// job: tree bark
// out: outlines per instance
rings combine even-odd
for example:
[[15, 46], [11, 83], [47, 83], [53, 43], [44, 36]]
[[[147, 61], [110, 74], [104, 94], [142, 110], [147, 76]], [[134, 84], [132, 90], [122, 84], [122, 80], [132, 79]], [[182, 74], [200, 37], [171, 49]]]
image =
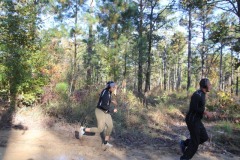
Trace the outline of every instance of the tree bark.
[[239, 19], [239, 25], [240, 23], [240, 1], [238, 0], [237, 1], [237, 15]]
[[124, 56], [124, 71], [123, 75], [124, 79], [126, 79], [127, 67], [127, 50]]
[[179, 57], [179, 55], [177, 55], [177, 83], [176, 87], [177, 91], [180, 89], [181, 83], [181, 67]]
[[223, 46], [221, 42], [220, 56], [220, 60], [219, 73], [219, 90], [220, 90], [224, 89], [222, 87], [222, 75], [223, 77], [222, 73], [223, 75], [222, 64], [223, 53], [222, 49], [223, 51]]
[[114, 43], [115, 41], [114, 46], [114, 52], [115, 56], [113, 58], [113, 67], [112, 65], [113, 71], [113, 80], [116, 81], [117, 81], [117, 77], [118, 79], [117, 74], [118, 66], [116, 65], [117, 59], [116, 60], [117, 56], [116, 56], [118, 51], [117, 50], [118, 47], [117, 40], [119, 38], [118, 33], [118, 25], [116, 22], [114, 29], [116, 35], [114, 37]]
[[206, 47], [205, 43], [206, 39], [206, 14], [205, 16], [206, 10], [205, 12], [206, 7], [206, 5], [203, 9], [202, 22], [202, 31], [203, 29], [202, 36], [202, 40], [201, 55], [201, 78], [204, 78], [205, 77], [204, 73], [204, 69], [205, 65], [204, 67], [205, 61]]
[[167, 74], [166, 61], [166, 51], [164, 48], [163, 57], [163, 75], [164, 81], [163, 79], [164, 91], [168, 90], [167, 89]]
[[167, 90], [170, 91], [171, 89], [171, 83], [170, 79], [171, 73], [171, 69], [168, 69], [168, 73], [167, 71], [168, 75], [168, 79], [167, 83], [168, 81]]
[[92, 84], [92, 78], [91, 80], [92, 76], [92, 67], [91, 62], [93, 51], [93, 31], [91, 23], [89, 26], [89, 34], [87, 46], [88, 45], [87, 47], [88, 49], [87, 48], [88, 53], [87, 62], [87, 83], [88, 85]]
[[74, 49], [73, 64], [72, 73], [71, 77], [70, 90], [69, 94], [72, 95], [72, 93], [73, 93], [75, 89], [76, 79], [77, 79], [76, 75], [77, 61], [76, 63], [77, 57], [77, 42], [76, 33], [77, 27], [78, 9], [77, 0], [76, 0], [75, 9], [75, 26], [74, 41]]
[[148, 39], [148, 52], [147, 67], [146, 77], [145, 88], [145, 92], [149, 91], [150, 89], [151, 72], [151, 56], [152, 58], [151, 54], [152, 44], [152, 40], [153, 24], [153, 11], [155, 4], [154, 5], [152, 0], [151, 2], [151, 6], [150, 21], [150, 29]]
[[233, 51], [231, 48], [231, 85], [230, 83], [231, 90], [231, 94], [233, 94], [233, 82], [234, 72], [233, 65], [234, 67], [233, 60]]
[[188, 29], [188, 70], [187, 75], [188, 73], [187, 80], [187, 91], [188, 91], [191, 85], [191, 60], [192, 62], [191, 53], [191, 47], [192, 31], [192, 11], [191, 7], [189, 7], [188, 14], [189, 14]]
[[239, 77], [237, 75], [236, 80], [236, 96], [238, 96], [239, 87], [238, 89], [238, 87]]
[[142, 51], [143, 47], [142, 44], [143, 34], [142, 36], [143, 32], [143, 28], [142, 30], [143, 26], [143, 4], [142, 0], [140, 0], [140, 17], [139, 24], [138, 28], [139, 26], [138, 33], [139, 33], [138, 44], [139, 53], [138, 58], [138, 92], [140, 92], [141, 94], [142, 90], [143, 76], [143, 69], [142, 65], [143, 59], [143, 49]]

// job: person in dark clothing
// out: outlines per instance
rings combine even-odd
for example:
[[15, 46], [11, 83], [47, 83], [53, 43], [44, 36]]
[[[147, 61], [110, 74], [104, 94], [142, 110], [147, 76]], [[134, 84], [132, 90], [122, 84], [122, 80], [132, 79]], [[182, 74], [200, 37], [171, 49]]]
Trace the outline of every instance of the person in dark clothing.
[[116, 101], [113, 101], [112, 98], [112, 93], [115, 92], [116, 88], [116, 84], [112, 81], [109, 81], [107, 84], [106, 88], [101, 91], [103, 92], [101, 92], [97, 106], [95, 110], [95, 113], [97, 121], [98, 127], [87, 128], [81, 127], [80, 128], [79, 136], [82, 137], [85, 133], [86, 132], [99, 133], [105, 131], [105, 138], [104, 145], [107, 147], [111, 147], [113, 146], [109, 143], [110, 135], [111, 133], [113, 128], [113, 124], [112, 120], [111, 113], [117, 112], [117, 110], [115, 107], [111, 106], [111, 102], [115, 105], [117, 105]]
[[183, 139], [180, 143], [180, 147], [183, 154], [180, 158], [180, 160], [188, 160], [192, 158], [197, 151], [199, 144], [202, 144], [208, 140], [209, 138], [205, 128], [201, 120], [202, 119], [204, 115], [209, 118], [211, 118], [214, 114], [205, 110], [206, 97], [206, 93], [210, 91], [211, 89], [211, 85], [210, 81], [206, 78], [202, 79], [199, 84], [200, 85], [200, 89], [194, 92], [191, 98], [189, 109], [185, 119], [188, 129], [190, 133], [190, 139], [183, 141]]

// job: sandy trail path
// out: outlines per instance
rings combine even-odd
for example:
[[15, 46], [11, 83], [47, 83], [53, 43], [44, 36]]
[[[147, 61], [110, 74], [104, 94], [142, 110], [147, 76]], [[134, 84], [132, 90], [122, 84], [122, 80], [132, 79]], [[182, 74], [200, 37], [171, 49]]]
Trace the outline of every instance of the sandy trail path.
[[[48, 129], [36, 129], [22, 130], [12, 129], [10, 130], [4, 130], [0, 131], [0, 159], [3, 160], [144, 160], [148, 159], [157, 160], [178, 160], [180, 155], [179, 151], [177, 151], [177, 145], [170, 148], [164, 147], [157, 150], [152, 148], [151, 146], [144, 147], [144, 148], [120, 146], [113, 143], [114, 148], [104, 151], [101, 146], [101, 140], [99, 135], [93, 136], [87, 136], [80, 140], [74, 138], [74, 134], [69, 132], [64, 132]], [[200, 152], [192, 160], [239, 160], [240, 157], [224, 155], [225, 154], [219, 154], [208, 152]]]

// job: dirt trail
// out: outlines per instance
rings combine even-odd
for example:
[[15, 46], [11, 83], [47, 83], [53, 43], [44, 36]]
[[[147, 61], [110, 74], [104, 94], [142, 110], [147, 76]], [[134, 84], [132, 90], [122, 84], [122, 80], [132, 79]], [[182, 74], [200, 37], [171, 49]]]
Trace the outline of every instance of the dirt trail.
[[[14, 116], [11, 129], [5, 130], [0, 130], [0, 160], [178, 160], [181, 154], [179, 150], [178, 145], [174, 143], [170, 146], [161, 147], [152, 145], [138, 145], [141, 143], [131, 143], [129, 146], [120, 139], [112, 139], [111, 141], [114, 147], [104, 152], [101, 143], [102, 141], [99, 135], [91, 136], [85, 136], [80, 140], [75, 138], [75, 132], [80, 125], [74, 124], [70, 124], [49, 117], [43, 114], [36, 108], [35, 109], [26, 111], [23, 109], [17, 112]], [[226, 152], [222, 155], [220, 151], [216, 152], [214, 148], [211, 152], [207, 149], [202, 150], [200, 146], [199, 152], [194, 156], [193, 160], [240, 160], [240, 157], [231, 154]], [[134, 141], [141, 141], [141, 139], [137, 139]]]
[[[54, 130], [37, 129], [21, 130], [12, 129], [10, 130], [4, 130], [0, 131], [0, 159], [3, 160], [106, 160], [144, 160], [149, 159], [158, 160], [179, 160], [179, 152], [172, 148], [163, 147], [158, 150], [154, 150], [152, 147], [138, 148], [122, 147], [118, 147], [114, 143], [115, 147], [109, 150], [105, 151], [101, 148], [101, 140], [99, 136], [93, 136], [85, 137], [81, 140], [75, 139], [74, 134], [69, 132], [62, 132]], [[239, 160], [240, 157], [230, 157], [226, 155], [220, 154], [215, 154], [207, 152], [200, 152], [194, 157], [194, 160]]]

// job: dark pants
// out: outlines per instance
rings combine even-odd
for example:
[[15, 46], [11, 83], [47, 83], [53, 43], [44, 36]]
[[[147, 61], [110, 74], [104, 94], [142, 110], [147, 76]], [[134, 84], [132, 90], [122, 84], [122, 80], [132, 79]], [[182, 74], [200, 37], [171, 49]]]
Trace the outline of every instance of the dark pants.
[[193, 121], [186, 121], [188, 129], [190, 133], [190, 139], [188, 139], [184, 142], [187, 147], [181, 159], [191, 159], [197, 151], [199, 144], [201, 144], [205, 142], [209, 139], [208, 136], [208, 135], [204, 126], [200, 119], [197, 119]]

